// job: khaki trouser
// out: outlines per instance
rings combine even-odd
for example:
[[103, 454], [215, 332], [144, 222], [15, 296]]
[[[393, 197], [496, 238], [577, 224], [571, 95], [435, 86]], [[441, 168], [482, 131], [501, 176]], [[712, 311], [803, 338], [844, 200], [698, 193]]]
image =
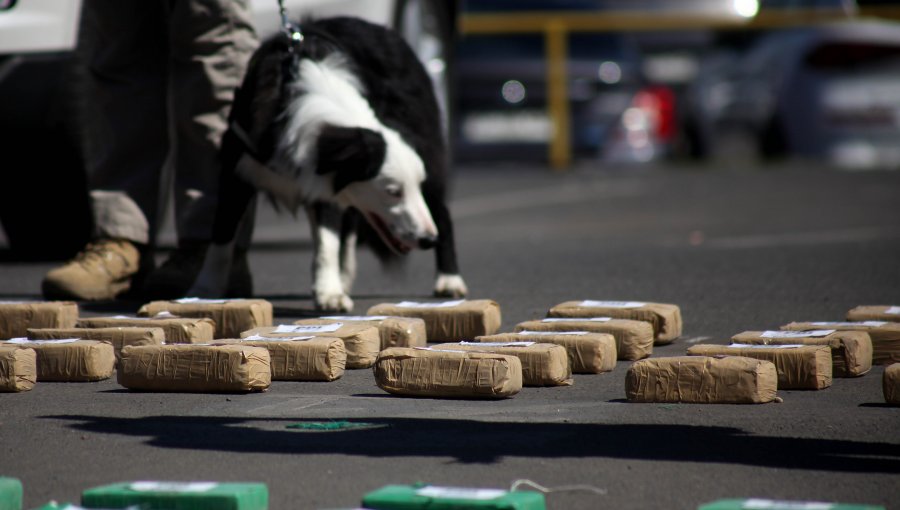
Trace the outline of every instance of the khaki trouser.
[[258, 44], [251, 17], [248, 0], [84, 0], [79, 46], [85, 62], [84, 118], [85, 156], [98, 236], [120, 238], [153, 245], [171, 190], [174, 194], [176, 228], [179, 241], [205, 241], [211, 238], [218, 186], [218, 149], [235, 89], [243, 77], [249, 57]]

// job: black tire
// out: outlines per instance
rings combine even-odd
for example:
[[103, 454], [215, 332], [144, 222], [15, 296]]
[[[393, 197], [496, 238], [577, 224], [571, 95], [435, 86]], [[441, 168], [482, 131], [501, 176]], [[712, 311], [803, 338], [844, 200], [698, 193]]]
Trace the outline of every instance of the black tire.
[[0, 219], [9, 243], [12, 258], [18, 260], [61, 260], [69, 258], [82, 249], [89, 239], [93, 227], [77, 124], [71, 85], [74, 72], [73, 55], [64, 55], [59, 57], [34, 59], [22, 63], [0, 85], [0, 97], [16, 98], [6, 103], [0, 116], [10, 121], [0, 123], [0, 138], [3, 142], [3, 183], [0, 187]]

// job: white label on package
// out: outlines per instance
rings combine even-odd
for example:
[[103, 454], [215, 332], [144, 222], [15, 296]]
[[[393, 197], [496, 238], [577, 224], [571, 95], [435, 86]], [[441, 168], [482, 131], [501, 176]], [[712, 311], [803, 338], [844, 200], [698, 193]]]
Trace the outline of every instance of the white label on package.
[[888, 322], [880, 321], [864, 321], [860, 322], [812, 322], [812, 324], [816, 326], [831, 327], [851, 327], [855, 326], [872, 327], [877, 327], [884, 326]]
[[331, 323], [333, 324], [317, 325], [278, 325], [273, 332], [281, 334], [286, 333], [293, 333], [310, 334], [334, 332], [340, 329], [344, 325], [341, 323]]
[[451, 487], [427, 486], [416, 491], [416, 495], [421, 496], [439, 499], [479, 500], [490, 500], [495, 499], [507, 494], [507, 491], [496, 489], [482, 489]]
[[796, 338], [819, 337], [824, 337], [836, 332], [836, 330], [811, 330], [807, 331], [765, 331], [759, 336], [762, 338], [770, 338], [774, 339], [779, 338]]
[[585, 300], [580, 303], [580, 306], [587, 307], [619, 308], [623, 309], [632, 308], [639, 308], [645, 306], [646, 303], [640, 302], [612, 301]]
[[791, 349], [795, 348], [804, 347], [804, 345], [796, 344], [772, 345], [746, 344], [742, 344], [734, 343], [727, 346], [734, 348], [757, 349]]
[[30, 340], [26, 338], [14, 338], [7, 341], [7, 343], [20, 344], [62, 344], [73, 343], [82, 340], [79, 338], [60, 339], [48, 340]]
[[592, 317], [590, 318], [546, 318], [541, 321], [546, 323], [559, 322], [608, 322], [613, 319], [609, 317]]
[[900, 315], [900, 306], [892, 306], [887, 309], [884, 313], [894, 315]]
[[526, 330], [518, 332], [519, 335], [536, 336], [545, 336], [568, 335], [574, 335], [578, 336], [590, 334], [590, 332], [584, 331], [567, 331], [563, 332], [559, 331], [531, 331]]
[[255, 334], [242, 339], [242, 341], [254, 341], [277, 342], [304, 341], [315, 338], [316, 337], [310, 336], [286, 337], [267, 337]]
[[351, 321], [380, 321], [390, 318], [387, 316], [324, 316], [320, 319], [334, 320]]
[[442, 349], [438, 349], [430, 347], [415, 347], [412, 349], [417, 350], [423, 350], [437, 352], [463, 353], [467, 353], [469, 351], [458, 350]]
[[462, 342], [458, 342], [462, 345], [468, 345], [484, 347], [527, 347], [536, 344], [536, 342], [521, 341], [519, 342], [468, 342], [464, 341]]
[[232, 301], [227, 299], [208, 299], [193, 297], [187, 297], [179, 299], [173, 301], [176, 303], [183, 304], [223, 304]]
[[465, 302], [465, 300], [453, 300], [455, 301], [435, 302], [420, 302], [404, 301], [396, 304], [395, 306], [405, 308], [448, 308], [457, 306]]
[[742, 509], [751, 510], [828, 510], [834, 508], [835, 504], [820, 502], [786, 501], [782, 501], [762, 499], [748, 499], [743, 502]]
[[219, 485], [215, 482], [167, 482], [145, 481], [140, 481], [129, 484], [129, 489], [140, 492], [165, 492], [188, 493], [195, 493], [206, 492], [213, 489]]

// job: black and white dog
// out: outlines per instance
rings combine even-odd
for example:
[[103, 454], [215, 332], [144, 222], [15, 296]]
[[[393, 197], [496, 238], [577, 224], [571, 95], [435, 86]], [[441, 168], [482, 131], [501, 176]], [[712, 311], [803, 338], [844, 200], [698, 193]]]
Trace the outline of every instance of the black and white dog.
[[277, 204], [291, 211], [306, 207], [314, 240], [313, 293], [317, 309], [348, 312], [354, 304], [348, 295], [356, 273], [356, 218], [362, 216], [392, 251], [402, 255], [417, 247], [435, 247], [438, 273], [434, 293], [443, 296], [464, 296], [468, 290], [458, 271], [451, 219], [445, 201], [446, 152], [438, 107], [430, 79], [410, 47], [395, 32], [351, 17], [304, 21], [299, 27], [303, 42], [295, 45], [282, 34], [267, 41], [254, 53], [241, 88], [237, 91], [221, 149], [222, 169], [214, 238], [189, 296], [219, 297], [225, 295], [229, 270], [234, 261], [238, 229], [253, 221], [252, 211], [257, 190], [266, 192]]

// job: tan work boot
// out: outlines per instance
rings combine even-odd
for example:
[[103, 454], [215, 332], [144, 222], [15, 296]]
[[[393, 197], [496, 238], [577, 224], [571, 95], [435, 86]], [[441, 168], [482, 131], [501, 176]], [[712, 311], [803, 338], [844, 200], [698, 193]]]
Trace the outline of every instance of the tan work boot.
[[88, 244], [75, 258], [64, 265], [48, 272], [42, 283], [43, 294], [47, 299], [108, 300], [129, 289], [131, 284], [131, 277], [139, 271], [140, 255], [136, 246], [127, 240], [99, 239]]

